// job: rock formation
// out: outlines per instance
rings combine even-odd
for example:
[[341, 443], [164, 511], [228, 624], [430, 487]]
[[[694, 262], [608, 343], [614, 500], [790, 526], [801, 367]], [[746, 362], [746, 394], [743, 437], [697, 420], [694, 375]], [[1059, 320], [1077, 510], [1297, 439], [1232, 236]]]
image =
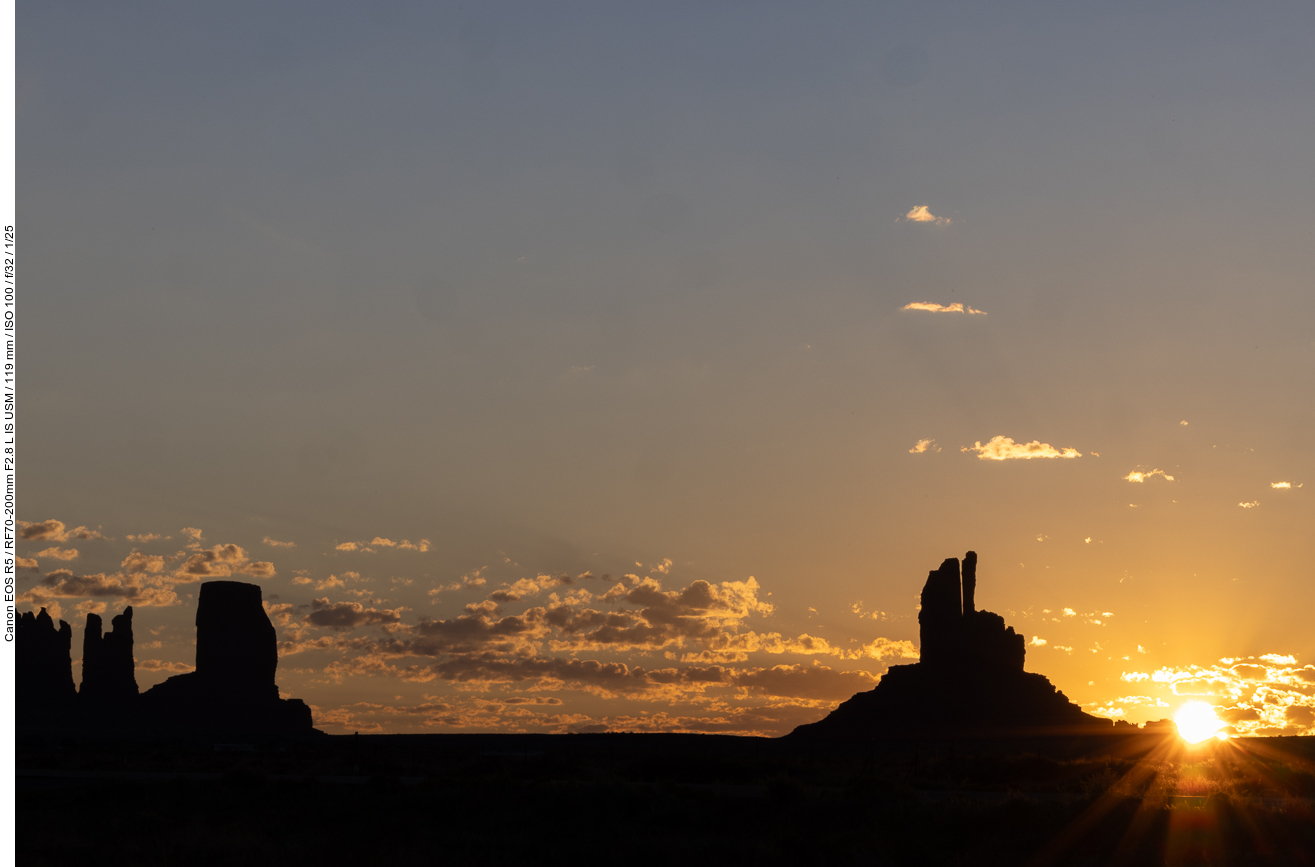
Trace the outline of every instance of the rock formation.
[[263, 607], [260, 586], [235, 581], [214, 581], [201, 584], [196, 618], [197, 634], [196, 670], [172, 677], [142, 694], [143, 704], [152, 715], [184, 728], [275, 734], [293, 734], [312, 730], [311, 710], [300, 699], [280, 699], [275, 679], [278, 658], [276, 631]]
[[30, 611], [22, 614], [17, 621], [15, 686], [16, 710], [21, 717], [61, 711], [72, 706], [76, 696], [72, 675], [71, 647], [72, 631], [68, 623], [61, 619], [58, 631], [44, 606], [36, 616]]
[[951, 557], [930, 573], [921, 595], [920, 626], [920, 660], [916, 664], [891, 667], [873, 690], [852, 697], [821, 721], [796, 728], [789, 737], [802, 741], [823, 740], [854, 741], [892, 735], [1020, 735], [1109, 732], [1110, 722], [1084, 713], [1040, 674], [1024, 672], [1025, 641], [996, 614], [975, 609], [977, 555], [970, 551], [965, 555], [961, 577], [959, 560]]
[[130, 702], [138, 695], [138, 686], [135, 680], [134, 667], [132, 621], [133, 610], [129, 605], [123, 613], [112, 618], [112, 630], [102, 636], [102, 620], [98, 614], [88, 614], [84, 633], [82, 675], [79, 694], [87, 699], [102, 703], [123, 704]]
[[83, 676], [80, 691], [73, 686], [71, 652], [72, 629], [63, 620], [58, 631], [46, 611], [22, 614], [17, 625], [17, 701], [19, 729], [27, 733], [93, 733], [99, 736], [159, 735], [240, 738], [315, 734], [310, 708], [299, 699], [281, 699], [275, 681], [278, 658], [276, 631], [262, 605], [261, 587], [231, 580], [202, 583], [198, 599], [196, 671], [170, 678], [140, 695], [134, 672], [132, 607], [112, 619], [112, 630], [102, 635], [102, 617], [88, 614], [83, 647]]

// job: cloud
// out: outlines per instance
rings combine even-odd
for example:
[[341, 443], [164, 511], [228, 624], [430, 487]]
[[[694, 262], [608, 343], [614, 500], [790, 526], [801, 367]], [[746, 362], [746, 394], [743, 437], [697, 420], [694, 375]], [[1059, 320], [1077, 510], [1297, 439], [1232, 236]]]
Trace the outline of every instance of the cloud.
[[1048, 643], [1046, 639], [1041, 638], [1037, 636], [1033, 636], [1033, 637], [1029, 643], [1030, 646], [1038, 646], [1036, 647], [1044, 646]]
[[1161, 476], [1167, 481], [1175, 481], [1174, 476], [1168, 474], [1164, 471], [1159, 469], [1154, 469], [1150, 471], [1132, 471], [1123, 479], [1132, 482], [1141, 483], [1150, 478], [1157, 475]]
[[121, 574], [106, 575], [102, 573], [77, 575], [66, 569], [51, 571], [33, 588], [19, 597], [19, 601], [29, 601], [33, 604], [44, 604], [41, 600], [53, 598], [65, 598], [122, 599], [135, 605], [150, 606], [167, 606], [177, 604], [177, 595], [167, 588], [143, 583], [135, 576], [125, 576]]
[[487, 582], [481, 573], [485, 567], [462, 576], [459, 580], [446, 585], [441, 585], [427, 591], [427, 595], [434, 598], [434, 604], [438, 602], [437, 596], [444, 592], [484, 586]]
[[187, 547], [198, 548], [203, 538], [203, 533], [200, 528], [186, 527], [180, 531], [183, 535], [193, 540]]
[[314, 600], [311, 604], [312, 611], [306, 616], [305, 621], [314, 626], [331, 628], [336, 631], [345, 631], [363, 625], [385, 625], [400, 624], [403, 608], [391, 609], [382, 609], [366, 608], [362, 604], [354, 602], [331, 603], [328, 598]]
[[57, 547], [52, 547], [32, 555], [36, 558], [42, 558], [57, 559], [63, 561], [77, 559], [80, 552], [76, 549], [65, 549]]
[[124, 537], [128, 540], [139, 543], [147, 543], [159, 540], [163, 538], [160, 534], [150, 533], [145, 534], [129, 534]]
[[942, 451], [940, 447], [936, 445], [934, 439], [921, 439], [916, 442], [912, 448], [907, 451], [912, 454], [917, 454], [929, 452], [937, 452]]
[[939, 226], [951, 225], [951, 218], [937, 217], [931, 213], [928, 205], [917, 205], [904, 215], [903, 222], [926, 223]]
[[1248, 509], [1255, 508], [1260, 505], [1259, 501], [1252, 501], [1248, 502], [1239, 502], [1238, 504], [1241, 508]]
[[556, 576], [541, 574], [533, 578], [524, 578], [505, 588], [490, 593], [488, 598], [496, 602], [503, 603], [520, 601], [522, 598], [539, 594], [542, 590], [564, 585], [570, 585], [574, 583], [574, 579], [568, 575]]
[[166, 661], [154, 659], [147, 659], [145, 660], [138, 660], [134, 663], [137, 669], [148, 671], [162, 671], [172, 673], [184, 673], [194, 671], [194, 666], [190, 664], [179, 662]]
[[971, 307], [959, 302], [955, 302], [948, 305], [943, 305], [932, 302], [912, 302], [902, 307], [901, 310], [923, 311], [937, 313], [966, 313], [972, 315], [987, 315], [985, 311]]
[[296, 547], [296, 542], [287, 542], [275, 540], [266, 535], [262, 540], [265, 545], [273, 547], [280, 547], [287, 548]]
[[976, 451], [980, 460], [998, 460], [1045, 458], [1079, 458], [1082, 454], [1075, 449], [1068, 447], [1057, 449], [1048, 444], [1035, 441], [1028, 443], [1016, 443], [1010, 437], [996, 436], [984, 445], [979, 440], [974, 446], [961, 448], [961, 452]]
[[26, 570], [35, 571], [39, 571], [39, 564], [37, 560], [32, 558], [16, 557], [16, 566], [19, 571]]
[[49, 519], [43, 522], [35, 523], [19, 521], [18, 525], [20, 529], [18, 535], [19, 540], [34, 541], [49, 541], [62, 542], [71, 538], [87, 540], [93, 539], [104, 540], [109, 539], [99, 532], [83, 526], [68, 530], [63, 522], [53, 519]]
[[1291, 482], [1284, 481], [1270, 483], [1270, 487], [1274, 489], [1286, 489], [1299, 488], [1303, 487], [1303, 484], [1298, 484], [1294, 486]]
[[840, 701], [847, 699], [860, 692], [871, 690], [880, 678], [865, 671], [838, 671], [822, 665], [778, 665], [773, 667], [735, 673], [730, 680], [738, 688], [751, 694], [758, 695]]
[[1227, 658], [1209, 666], [1164, 667], [1153, 672], [1125, 672], [1121, 679], [1131, 682], [1150, 681], [1168, 688], [1173, 695], [1205, 698], [1216, 705], [1219, 716], [1231, 723], [1234, 734], [1308, 734], [1311, 726], [1309, 710], [1315, 713], [1315, 666], [1299, 667], [1294, 655], [1266, 654], [1259, 657]]
[[252, 561], [245, 550], [233, 543], [195, 551], [172, 576], [180, 582], [189, 582], [203, 579], [222, 578], [237, 573], [245, 574], [255, 578], [272, 578], [276, 573], [273, 564], [266, 561]]
[[411, 550], [423, 553], [429, 551], [432, 543], [426, 539], [421, 539], [417, 544], [405, 539], [397, 541], [377, 536], [370, 540], [357, 542], [353, 541], [341, 543], [335, 546], [335, 550], [345, 552], [376, 553], [378, 548], [396, 548], [400, 550]]
[[158, 573], [163, 572], [165, 565], [165, 557], [157, 555], [145, 555], [134, 548], [120, 564], [122, 569], [129, 574], [152, 573]]

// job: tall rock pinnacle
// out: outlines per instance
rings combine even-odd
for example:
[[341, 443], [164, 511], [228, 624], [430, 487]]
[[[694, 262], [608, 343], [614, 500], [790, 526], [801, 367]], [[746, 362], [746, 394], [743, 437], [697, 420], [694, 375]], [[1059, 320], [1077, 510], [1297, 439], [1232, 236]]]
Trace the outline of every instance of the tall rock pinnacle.
[[83, 657], [83, 673], [80, 694], [99, 701], [118, 702], [127, 701], [138, 694], [138, 686], [135, 680], [134, 667], [132, 622], [133, 610], [130, 605], [123, 613], [112, 618], [111, 631], [102, 635], [102, 620], [97, 614], [88, 614], [84, 634]]

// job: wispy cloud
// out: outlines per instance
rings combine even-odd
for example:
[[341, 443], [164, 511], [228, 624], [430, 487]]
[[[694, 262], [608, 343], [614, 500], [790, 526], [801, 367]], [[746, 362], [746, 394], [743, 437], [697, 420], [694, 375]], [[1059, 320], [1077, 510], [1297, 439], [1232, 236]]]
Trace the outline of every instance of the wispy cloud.
[[938, 226], [944, 226], [952, 224], [951, 218], [939, 217], [931, 213], [928, 205], [917, 205], [904, 215], [903, 221], [908, 222], [930, 224]]
[[921, 311], [937, 313], [966, 313], [972, 315], [987, 315], [986, 311], [967, 306], [959, 301], [947, 305], [931, 302], [910, 302], [903, 306], [901, 310]]
[[912, 454], [917, 454], [929, 452], [941, 452], [941, 447], [935, 444], [935, 439], [921, 439], [915, 443], [913, 447], [907, 451]]
[[56, 546], [46, 549], [35, 554], [33, 556], [37, 558], [46, 558], [62, 560], [70, 560], [79, 558], [79, 550], [71, 548], [65, 549]]
[[1303, 484], [1298, 484], [1294, 485], [1291, 483], [1286, 481], [1270, 482], [1270, 487], [1274, 489], [1290, 489], [1303, 487]]
[[1128, 481], [1132, 482], [1141, 483], [1150, 478], [1157, 475], [1161, 476], [1167, 481], [1175, 481], [1173, 476], [1160, 469], [1154, 469], [1150, 471], [1133, 471], [1123, 478]]
[[1248, 502], [1239, 502], [1238, 504], [1241, 508], [1248, 509], [1255, 508], [1260, 505], [1259, 501], [1252, 501]]
[[289, 541], [287, 542], [275, 540], [267, 536], [263, 540], [263, 544], [273, 547], [296, 547], [296, 543]]
[[960, 452], [976, 452], [979, 460], [998, 460], [1048, 458], [1080, 458], [1082, 454], [1072, 447], [1055, 448], [1049, 444], [1036, 441], [1025, 443], [1017, 443], [1010, 437], [996, 436], [984, 445], [979, 441], [972, 446], [962, 448]]
[[411, 550], [423, 553], [430, 551], [431, 541], [422, 538], [417, 544], [405, 539], [397, 541], [388, 538], [376, 536], [372, 540], [357, 542], [344, 542], [335, 546], [335, 550], [345, 552], [375, 553], [379, 548], [396, 548], [400, 550]]

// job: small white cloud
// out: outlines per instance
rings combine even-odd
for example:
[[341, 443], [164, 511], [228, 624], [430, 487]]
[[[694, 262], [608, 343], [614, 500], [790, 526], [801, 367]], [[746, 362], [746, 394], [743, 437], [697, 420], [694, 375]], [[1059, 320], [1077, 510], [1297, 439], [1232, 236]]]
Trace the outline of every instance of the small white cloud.
[[1044, 639], [1034, 635], [1029, 644], [1032, 646], [1036, 646], [1038, 647], [1047, 645], [1048, 641]]
[[1035, 441], [1028, 443], [1017, 443], [1010, 437], [996, 436], [984, 445], [979, 440], [973, 446], [961, 448], [961, 452], [977, 451], [979, 460], [996, 460], [1046, 458], [1080, 458], [1082, 454], [1073, 448], [1065, 447], [1057, 449], [1046, 443]]
[[911, 449], [909, 449], [909, 453], [913, 454], [917, 454], [929, 452], [940, 452], [941, 448], [935, 444], [934, 439], [922, 439], [917, 441]]
[[1123, 479], [1132, 482], [1141, 483], [1148, 479], [1158, 475], [1162, 477], [1167, 481], [1175, 481], [1173, 476], [1160, 469], [1154, 469], [1150, 471], [1132, 471]]
[[1303, 486], [1300, 484], [1294, 486], [1291, 482], [1284, 481], [1270, 483], [1270, 487], [1274, 489], [1291, 489], [1295, 487], [1299, 488]]
[[928, 205], [917, 205], [904, 215], [903, 220], [907, 222], [928, 223], [939, 226], [943, 226], [948, 225], [952, 222], [950, 218], [940, 217], [936, 216], [930, 212]]
[[1249, 502], [1239, 502], [1238, 505], [1243, 508], [1246, 509], [1256, 508], [1260, 505], [1259, 501], [1253, 501]]
[[1182, 426], [1186, 426], [1190, 423], [1186, 420], [1182, 420], [1179, 424]]
[[972, 315], [987, 315], [986, 311], [978, 309], [960, 302], [956, 302], [946, 305], [933, 302], [911, 302], [903, 306], [901, 310], [921, 311], [937, 313], [966, 313]]

